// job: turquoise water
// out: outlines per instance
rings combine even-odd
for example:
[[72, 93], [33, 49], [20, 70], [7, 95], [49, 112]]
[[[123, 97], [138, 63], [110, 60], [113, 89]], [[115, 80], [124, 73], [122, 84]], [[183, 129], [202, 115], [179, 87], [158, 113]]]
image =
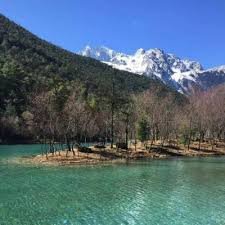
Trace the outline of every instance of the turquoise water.
[[141, 162], [124, 165], [90, 166], [72, 167], [50, 167], [24, 166], [12, 163], [10, 159], [19, 156], [40, 153], [40, 145], [26, 145], [22, 146], [0, 146], [0, 225], [70, 225], [74, 224], [109, 225], [125, 224], [150, 225], [225, 225], [225, 158], [185, 159], [160, 160], [156, 161]]

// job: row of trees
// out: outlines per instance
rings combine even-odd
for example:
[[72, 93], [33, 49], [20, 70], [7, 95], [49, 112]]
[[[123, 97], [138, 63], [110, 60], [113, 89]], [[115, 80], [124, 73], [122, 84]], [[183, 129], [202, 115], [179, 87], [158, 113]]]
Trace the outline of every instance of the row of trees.
[[225, 141], [225, 86], [220, 86], [207, 92], [199, 93], [190, 98], [190, 102], [187, 113], [186, 120], [188, 120], [189, 125], [188, 129], [189, 135], [189, 140], [188, 145], [192, 139], [199, 141], [199, 150], [201, 147], [201, 142], [205, 141], [209, 141], [212, 146], [212, 151], [217, 141]]
[[29, 115], [26, 123], [30, 125], [28, 130], [39, 140], [42, 140], [45, 144], [47, 141], [50, 146], [50, 150], [54, 151], [54, 144], [58, 142], [67, 144], [67, 149], [75, 154], [74, 149], [75, 146], [80, 145], [85, 142], [98, 141], [105, 145], [106, 142], [111, 142], [111, 147], [113, 147], [114, 141], [121, 140], [125, 129], [126, 139], [125, 143], [128, 145], [128, 118], [129, 100], [116, 91], [114, 85], [112, 85], [112, 89], [108, 93], [101, 97], [88, 94], [86, 89], [81, 83], [75, 83], [72, 91], [61, 102], [59, 97], [62, 97], [62, 93], [57, 93], [57, 91], [49, 91], [34, 95], [31, 99], [31, 107], [29, 112], [26, 113]]
[[141, 123], [139, 121], [139, 129], [141, 126], [142, 140], [151, 140], [151, 145], [154, 141], [161, 140], [162, 146], [166, 140], [167, 143], [174, 143], [176, 144], [181, 143], [186, 144], [189, 150], [192, 141], [198, 141], [199, 145], [198, 147], [200, 150], [202, 142], [210, 142], [213, 148], [217, 141], [225, 141], [225, 86], [220, 86], [220, 87], [204, 92], [200, 92], [196, 93], [189, 98], [187, 104], [179, 105], [175, 102], [171, 96], [167, 96], [160, 99], [156, 92], [148, 91], [137, 97], [138, 101], [139, 117], [141, 114]]
[[[17, 107], [13, 106], [13, 97], [8, 100], [4, 112], [0, 117], [0, 137], [9, 136], [13, 132], [18, 132], [18, 136], [33, 138], [44, 143], [48, 143], [51, 151], [55, 150], [55, 143], [66, 143], [68, 151], [74, 151], [74, 147], [84, 142], [99, 141], [103, 144], [110, 142], [112, 148], [115, 143], [123, 143], [123, 148], [128, 148], [129, 141], [133, 141], [134, 145], [139, 140], [144, 143], [152, 145], [157, 142], [163, 144], [176, 144], [183, 143], [189, 148], [192, 141], [198, 141], [200, 150], [201, 143], [206, 141], [210, 142], [213, 148], [218, 140], [225, 140], [225, 86], [221, 86], [206, 92], [197, 93], [193, 95], [186, 101], [178, 102], [175, 95], [171, 92], [164, 93], [160, 88], [150, 89], [138, 94], [131, 94], [121, 90], [121, 87], [112, 79], [111, 85], [107, 92], [96, 95], [88, 91], [87, 87], [78, 82], [70, 82], [70, 85], [56, 85], [50, 90], [34, 91], [31, 96], [26, 96], [28, 102], [26, 107], [21, 103], [22, 107]], [[18, 116], [18, 108], [20, 116]]]
[[202, 142], [210, 142], [213, 149], [217, 141], [225, 141], [225, 87], [223, 86], [207, 92], [203, 92], [192, 96], [187, 103], [178, 104], [173, 95], [161, 96], [160, 90], [148, 90], [141, 94], [128, 97], [116, 95], [113, 89], [108, 96], [98, 99], [93, 96], [86, 96], [85, 89], [82, 85], [76, 84], [72, 92], [67, 96], [66, 101], [62, 103], [55, 92], [43, 92], [31, 98], [31, 109], [23, 114], [24, 122], [28, 132], [32, 133], [36, 138], [50, 145], [50, 151], [54, 151], [54, 143], [66, 143], [68, 151], [74, 151], [74, 147], [85, 142], [100, 141], [103, 145], [107, 142], [111, 142], [111, 148], [116, 143], [123, 143], [123, 148], [128, 148], [129, 141], [133, 141], [135, 145], [138, 140], [151, 146], [156, 142], [162, 145], [167, 144], [178, 144], [183, 143], [189, 148], [192, 141], [198, 141], [200, 150]]

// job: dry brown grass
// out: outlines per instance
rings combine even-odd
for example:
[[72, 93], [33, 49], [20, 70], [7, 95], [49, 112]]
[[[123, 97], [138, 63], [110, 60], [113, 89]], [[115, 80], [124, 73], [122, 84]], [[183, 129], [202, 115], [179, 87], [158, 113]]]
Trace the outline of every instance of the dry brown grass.
[[54, 154], [50, 153], [46, 156], [47, 155], [38, 155], [34, 157], [24, 159], [24, 162], [35, 164], [54, 165], [72, 165], [91, 164], [108, 163], [127, 162], [127, 160], [147, 159], [158, 158], [167, 158], [175, 156], [192, 157], [204, 156], [225, 155], [225, 143], [218, 143], [215, 146], [213, 152], [211, 149], [211, 145], [208, 143], [201, 143], [201, 150], [198, 149], [198, 143], [196, 142], [192, 143], [189, 150], [182, 145], [178, 145], [178, 146], [166, 144], [162, 147], [160, 143], [156, 143], [146, 150], [146, 148], [143, 144], [139, 142], [136, 146], [136, 152], [134, 145], [129, 146], [129, 150], [125, 150], [107, 147], [106, 149], [102, 150], [91, 147], [94, 153], [83, 153], [76, 150], [74, 156], [72, 152], [68, 152], [68, 155], [66, 155], [66, 151], [57, 152]]

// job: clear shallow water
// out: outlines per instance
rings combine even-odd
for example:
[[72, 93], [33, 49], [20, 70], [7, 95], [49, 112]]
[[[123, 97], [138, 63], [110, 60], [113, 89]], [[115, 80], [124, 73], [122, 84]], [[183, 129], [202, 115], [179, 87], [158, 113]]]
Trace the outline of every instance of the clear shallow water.
[[10, 162], [12, 158], [23, 155], [35, 154], [40, 152], [40, 145], [26, 145], [22, 146], [0, 146], [0, 225], [55, 225], [90, 224], [107, 225], [116, 224], [177, 225], [225, 225], [225, 158], [185, 159], [152, 161], [135, 163], [127, 165], [92, 166], [72, 167], [40, 167], [16, 165]]

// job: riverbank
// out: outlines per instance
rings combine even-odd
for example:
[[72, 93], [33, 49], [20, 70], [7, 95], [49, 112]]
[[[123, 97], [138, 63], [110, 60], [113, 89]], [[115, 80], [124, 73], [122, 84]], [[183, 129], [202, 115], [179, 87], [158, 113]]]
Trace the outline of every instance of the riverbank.
[[28, 157], [23, 157], [22, 160], [23, 163], [30, 163], [40, 165], [73, 165], [92, 164], [115, 163], [123, 163], [129, 161], [143, 159], [163, 159], [173, 157], [198, 157], [217, 156], [221, 156], [225, 155], [225, 143], [218, 143], [212, 151], [210, 144], [206, 143], [203, 143], [199, 151], [198, 143], [194, 143], [191, 145], [189, 150], [185, 147], [180, 145], [176, 146], [166, 145], [163, 147], [159, 144], [152, 145], [151, 147], [145, 146], [139, 143], [137, 145], [135, 150], [134, 146], [130, 146], [129, 150], [118, 149], [116, 148], [111, 149], [109, 146], [104, 149], [99, 149], [92, 146], [90, 148], [92, 153], [88, 153], [80, 152], [76, 148], [74, 152], [60, 151], [56, 151], [53, 155], [52, 153], [44, 154]]

